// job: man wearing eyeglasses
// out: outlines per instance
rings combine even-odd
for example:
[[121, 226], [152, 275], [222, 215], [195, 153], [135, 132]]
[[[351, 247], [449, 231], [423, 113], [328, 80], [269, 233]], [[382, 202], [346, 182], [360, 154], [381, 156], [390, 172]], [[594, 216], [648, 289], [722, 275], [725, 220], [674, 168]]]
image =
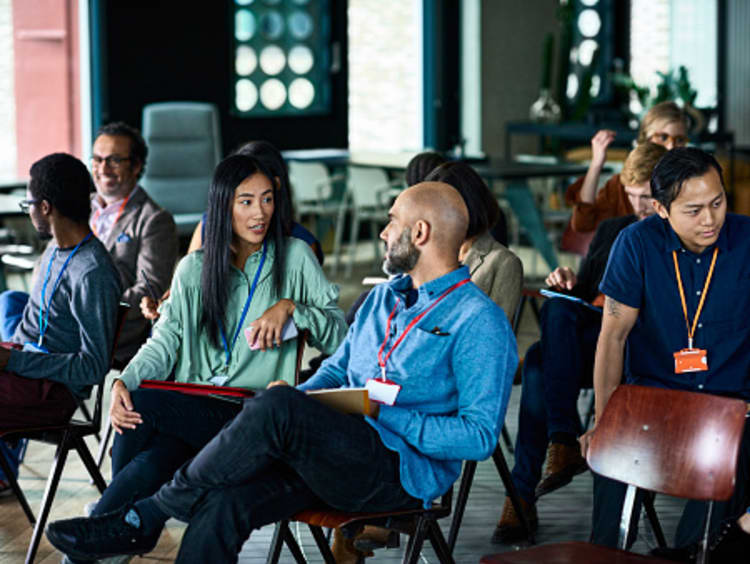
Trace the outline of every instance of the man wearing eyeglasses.
[[[124, 291], [121, 300], [131, 305], [115, 353], [115, 360], [124, 366], [148, 337], [149, 323], [140, 312], [140, 300], [152, 290], [159, 297], [169, 287], [178, 251], [178, 241], [175, 223], [170, 213], [157, 205], [137, 183], [145, 168], [148, 149], [139, 132], [122, 121], [101, 126], [97, 133], [92, 151], [91, 168], [96, 190], [91, 196], [91, 211], [89, 225], [93, 233], [104, 245], [110, 254], [119, 273]], [[25, 292], [9, 291], [0, 295], [0, 332], [3, 340], [9, 340], [21, 318], [21, 314], [29, 296]], [[22, 210], [28, 213], [32, 200], [20, 202]]]
[[169, 286], [178, 251], [177, 231], [171, 214], [157, 205], [137, 183], [145, 169], [148, 149], [139, 132], [122, 121], [103, 125], [97, 133], [92, 149], [91, 170], [97, 193], [92, 195], [90, 227], [110, 253], [120, 274], [124, 292], [121, 300], [131, 305], [115, 356], [117, 361], [125, 363], [133, 356], [148, 335], [149, 322], [141, 315], [139, 305], [142, 297], [149, 294], [149, 286], [160, 297]]

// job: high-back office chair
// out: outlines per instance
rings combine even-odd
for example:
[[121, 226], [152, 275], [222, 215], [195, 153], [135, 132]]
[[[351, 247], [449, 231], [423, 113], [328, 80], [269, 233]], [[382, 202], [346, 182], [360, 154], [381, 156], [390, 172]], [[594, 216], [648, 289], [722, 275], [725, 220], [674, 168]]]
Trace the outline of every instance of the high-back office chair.
[[624, 551], [634, 518], [636, 493], [639, 489], [692, 499], [709, 501], [699, 563], [704, 563], [713, 500], [727, 500], [733, 494], [739, 447], [745, 424], [746, 406], [745, 401], [704, 394], [641, 386], [621, 385], [613, 393], [591, 440], [587, 456], [588, 465], [596, 473], [628, 484], [622, 512], [619, 549], [578, 542], [554, 543], [516, 552], [486, 556], [481, 559], [482, 564], [524, 564], [533, 562], [578, 563], [582, 562], [659, 563], [666, 561]]
[[149, 149], [145, 172], [140, 182], [149, 195], [161, 206], [173, 214], [179, 236], [189, 236], [199, 222], [207, 206], [207, 195], [214, 170], [220, 159], [221, 149], [218, 110], [213, 104], [194, 102], [166, 102], [146, 105], [143, 110], [142, 132]]

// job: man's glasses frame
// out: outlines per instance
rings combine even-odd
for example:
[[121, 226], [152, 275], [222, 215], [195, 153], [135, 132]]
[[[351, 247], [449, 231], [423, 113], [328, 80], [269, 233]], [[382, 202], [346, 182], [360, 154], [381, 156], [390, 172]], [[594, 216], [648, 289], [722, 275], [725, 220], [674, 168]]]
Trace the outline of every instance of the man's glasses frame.
[[30, 209], [30, 205], [37, 204], [42, 200], [32, 199], [26, 199], [18, 202], [19, 207], [24, 214], [28, 214]]
[[115, 155], [111, 155], [106, 157], [102, 157], [95, 155], [91, 157], [92, 166], [99, 166], [106, 163], [106, 166], [113, 169], [117, 169], [124, 165], [123, 163], [131, 160], [131, 156], [123, 157]]

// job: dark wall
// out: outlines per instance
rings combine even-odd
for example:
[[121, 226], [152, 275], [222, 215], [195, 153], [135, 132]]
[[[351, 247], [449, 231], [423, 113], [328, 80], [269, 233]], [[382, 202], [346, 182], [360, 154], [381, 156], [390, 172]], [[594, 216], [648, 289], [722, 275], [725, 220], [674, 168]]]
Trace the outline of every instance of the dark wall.
[[92, 35], [92, 51], [99, 49], [92, 60], [100, 68], [94, 70], [94, 82], [95, 112], [93, 126], [115, 120], [122, 120], [140, 127], [143, 105], [155, 102], [188, 100], [216, 103], [220, 113], [223, 149], [225, 154], [244, 142], [253, 139], [266, 139], [282, 150], [323, 147], [346, 147], [348, 125], [346, 0], [330, 0], [332, 16], [331, 39], [341, 45], [341, 71], [332, 76], [332, 111], [330, 115], [309, 117], [241, 118], [230, 114], [232, 73], [230, 0], [194, 3], [181, 3], [165, 0], [130, 0], [126, 2], [101, 0], [94, 0], [94, 26], [99, 26]]

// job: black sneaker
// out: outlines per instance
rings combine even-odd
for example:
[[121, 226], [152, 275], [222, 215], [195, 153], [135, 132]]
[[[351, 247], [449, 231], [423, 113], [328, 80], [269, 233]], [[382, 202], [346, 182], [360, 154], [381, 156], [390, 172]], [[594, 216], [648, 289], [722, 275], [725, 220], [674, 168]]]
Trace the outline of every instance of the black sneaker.
[[145, 535], [140, 528], [140, 517], [134, 506], [130, 505], [116, 511], [94, 517], [59, 520], [47, 525], [46, 534], [52, 545], [72, 559], [96, 559], [120, 555], [135, 554], [142, 555], [154, 549], [158, 541], [161, 530]]

